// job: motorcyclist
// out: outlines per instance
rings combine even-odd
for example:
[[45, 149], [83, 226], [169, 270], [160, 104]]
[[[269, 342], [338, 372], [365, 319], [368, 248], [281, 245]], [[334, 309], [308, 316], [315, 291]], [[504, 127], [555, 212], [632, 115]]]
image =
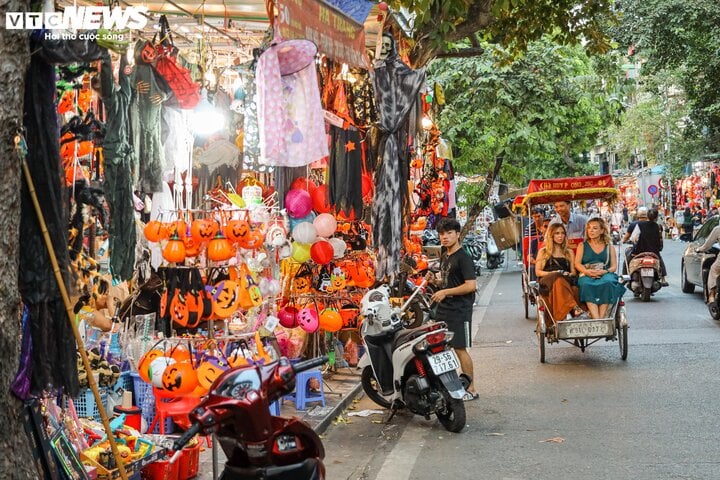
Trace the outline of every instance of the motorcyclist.
[[[710, 302], [714, 301], [716, 293], [720, 287], [720, 255], [718, 255], [712, 265], [711, 265], [708, 277], [708, 301]], [[703, 244], [696, 249], [696, 252], [699, 253], [707, 250], [715, 243], [720, 241], [720, 225], [717, 225], [710, 233]], [[715, 285], [711, 286], [711, 279], [715, 278]], [[715, 287], [715, 293], [712, 292], [712, 287]]]
[[669, 285], [666, 279], [667, 272], [664, 262], [660, 253], [663, 248], [663, 244], [662, 227], [657, 224], [658, 212], [656, 209], [652, 209], [647, 212], [647, 220], [643, 221], [638, 221], [635, 228], [639, 228], [640, 230], [638, 238], [628, 258], [628, 264], [631, 258], [639, 254], [648, 252], [657, 255], [659, 259], [661, 274], [661, 285], [665, 287]]

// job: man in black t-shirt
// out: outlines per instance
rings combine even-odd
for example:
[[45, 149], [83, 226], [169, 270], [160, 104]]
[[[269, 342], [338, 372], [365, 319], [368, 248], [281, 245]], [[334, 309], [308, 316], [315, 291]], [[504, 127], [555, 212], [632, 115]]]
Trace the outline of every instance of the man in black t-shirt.
[[437, 229], [442, 249], [440, 268], [441, 266], [439, 289], [432, 296], [432, 301], [438, 303], [436, 318], [448, 324], [448, 329], [454, 333], [454, 337], [451, 343], [457, 354], [463, 372], [470, 378], [471, 382], [467, 389], [468, 393], [465, 397], [466, 401], [478, 398], [473, 381], [473, 362], [467, 350], [472, 342], [471, 334], [473, 305], [475, 296], [476, 282], [475, 272], [472, 259], [460, 246], [459, 239], [461, 227], [458, 221], [452, 218], [445, 218], [438, 222]]

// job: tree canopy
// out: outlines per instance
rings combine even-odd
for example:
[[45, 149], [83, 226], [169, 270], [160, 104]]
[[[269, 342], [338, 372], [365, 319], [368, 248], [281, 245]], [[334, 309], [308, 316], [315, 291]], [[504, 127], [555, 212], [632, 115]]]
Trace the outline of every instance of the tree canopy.
[[[515, 57], [523, 52], [531, 42], [545, 36], [560, 44], [578, 45], [582, 42], [585, 48], [592, 52], [607, 52], [611, 46], [605, 30], [608, 19], [612, 17], [612, 0], [388, 0], [389, 5], [395, 9], [403, 7], [410, 13], [412, 26], [412, 46], [409, 57], [412, 66], [421, 66], [441, 54], [463, 50], [477, 52], [482, 50], [480, 42], [487, 42], [499, 45]], [[458, 41], [469, 40], [469, 44], [459, 47]]]
[[631, 57], [642, 64], [643, 75], [648, 77], [663, 72], [672, 71], [676, 76], [677, 85], [684, 90], [689, 108], [685, 131], [686, 138], [693, 142], [700, 135], [704, 136], [708, 152], [720, 152], [720, 53], [720, 3], [716, 0], [619, 0], [620, 23], [611, 33], [622, 47], [627, 48]]
[[[530, 44], [524, 56], [509, 65], [499, 65], [498, 58], [507, 52], [485, 44], [486, 53], [479, 57], [458, 59], [438, 59], [430, 65], [429, 78], [444, 86], [448, 103], [438, 115], [439, 127], [454, 146], [456, 170], [465, 175], [484, 174], [492, 169], [497, 156], [504, 159], [500, 173], [504, 181], [523, 186], [531, 178], [584, 175], [592, 172], [595, 167], [588, 164], [587, 152], [594, 146], [600, 132], [617, 118], [618, 105], [608, 100], [612, 91], [612, 81], [602, 75], [602, 69], [613, 64], [598, 65], [577, 46], [559, 46], [547, 37]], [[483, 199], [476, 197], [479, 191], [465, 192], [472, 203]]]

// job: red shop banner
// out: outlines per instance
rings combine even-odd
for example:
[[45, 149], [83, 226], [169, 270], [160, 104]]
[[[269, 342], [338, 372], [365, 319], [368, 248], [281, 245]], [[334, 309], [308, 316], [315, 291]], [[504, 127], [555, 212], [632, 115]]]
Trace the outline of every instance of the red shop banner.
[[314, 42], [317, 46], [319, 51], [334, 60], [345, 63], [352, 67], [369, 68], [369, 61], [366, 52], [364, 27], [333, 7], [326, 4], [320, 0], [278, 0], [276, 4], [278, 11], [278, 16], [280, 33], [283, 39], [306, 39]]

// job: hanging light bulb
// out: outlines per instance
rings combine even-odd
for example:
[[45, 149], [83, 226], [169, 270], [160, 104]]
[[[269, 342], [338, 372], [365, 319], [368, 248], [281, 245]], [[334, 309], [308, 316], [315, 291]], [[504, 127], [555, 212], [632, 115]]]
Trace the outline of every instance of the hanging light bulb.
[[201, 99], [197, 106], [194, 110], [191, 119], [191, 129], [196, 134], [206, 136], [221, 130], [225, 127], [226, 120], [225, 116], [214, 107], [207, 99], [207, 89], [201, 89]]

